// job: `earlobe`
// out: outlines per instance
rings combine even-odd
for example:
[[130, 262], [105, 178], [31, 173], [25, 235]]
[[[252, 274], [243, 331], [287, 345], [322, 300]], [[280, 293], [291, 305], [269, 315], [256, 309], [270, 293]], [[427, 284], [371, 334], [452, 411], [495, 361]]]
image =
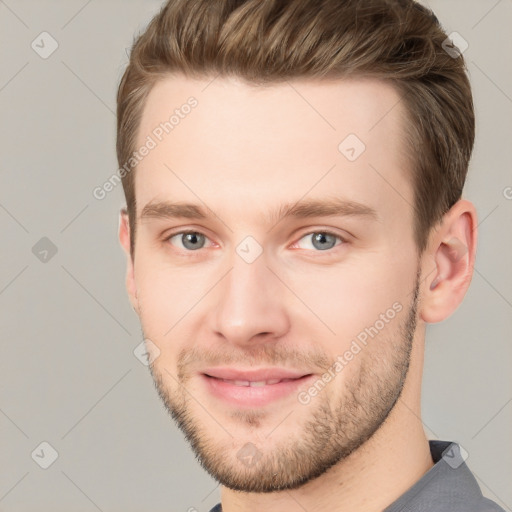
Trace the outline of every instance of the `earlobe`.
[[131, 237], [128, 213], [125, 207], [120, 210], [119, 221], [119, 240], [127, 258], [126, 279], [126, 286], [130, 302], [135, 312], [139, 315], [139, 307], [134, 272], [134, 263], [130, 251], [130, 243]]
[[469, 287], [471, 281], [476, 254], [477, 234], [477, 222], [475, 206], [467, 200], [459, 200], [444, 216], [439, 229], [434, 232], [430, 241], [427, 257], [424, 266], [424, 275], [428, 274], [424, 284], [422, 305], [420, 313], [422, 320], [429, 323], [437, 323], [449, 317], [458, 307], [462, 301]]

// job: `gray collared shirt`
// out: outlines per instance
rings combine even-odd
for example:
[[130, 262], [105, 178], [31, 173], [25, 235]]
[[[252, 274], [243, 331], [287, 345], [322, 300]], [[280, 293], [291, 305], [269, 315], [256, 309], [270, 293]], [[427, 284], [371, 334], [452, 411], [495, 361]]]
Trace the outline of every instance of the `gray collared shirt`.
[[[429, 444], [434, 466], [417, 482], [389, 506], [382, 511], [385, 512], [505, 512], [503, 508], [481, 494], [481, 490], [475, 478], [466, 463], [458, 443], [430, 439]], [[219, 503], [209, 512], [222, 512], [222, 508]]]

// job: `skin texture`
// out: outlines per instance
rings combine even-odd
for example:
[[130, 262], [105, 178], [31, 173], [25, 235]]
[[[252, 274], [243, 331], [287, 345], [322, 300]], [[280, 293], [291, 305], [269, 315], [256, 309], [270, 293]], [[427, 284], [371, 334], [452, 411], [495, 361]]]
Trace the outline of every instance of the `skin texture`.
[[[460, 304], [470, 284], [476, 249], [476, 213], [473, 204], [462, 198], [431, 232], [426, 252], [418, 256], [413, 239], [413, 194], [410, 165], [403, 141], [406, 120], [399, 97], [390, 84], [370, 79], [323, 81], [300, 80], [264, 88], [253, 87], [233, 78], [196, 80], [171, 76], [157, 83], [147, 99], [138, 137], [139, 146], [173, 111], [193, 95], [199, 103], [136, 167], [137, 228], [134, 260], [129, 255], [130, 233], [126, 215], [121, 212], [119, 238], [127, 257], [126, 288], [154, 357], [151, 370], [159, 395], [188, 438], [204, 466], [222, 485], [222, 503], [224, 512], [267, 510], [383, 510], [433, 466], [421, 418], [420, 398], [426, 323], [439, 322], [451, 315]], [[370, 325], [378, 328], [321, 390], [307, 394], [312, 382], [262, 406], [237, 406], [211, 393], [202, 374], [207, 367], [224, 366], [245, 371], [273, 367], [295, 369], [318, 380]], [[333, 215], [304, 218], [268, 218], [280, 205], [313, 199], [325, 202], [335, 197], [373, 207], [377, 217]], [[208, 219], [139, 217], [146, 204], [164, 201], [196, 204], [210, 209]], [[356, 134], [366, 149], [352, 162], [337, 147], [350, 134]], [[252, 254], [257, 246], [263, 252], [249, 264], [236, 249], [241, 245]], [[185, 228], [199, 233], [194, 239], [175, 235]], [[326, 230], [335, 237], [320, 238]]]

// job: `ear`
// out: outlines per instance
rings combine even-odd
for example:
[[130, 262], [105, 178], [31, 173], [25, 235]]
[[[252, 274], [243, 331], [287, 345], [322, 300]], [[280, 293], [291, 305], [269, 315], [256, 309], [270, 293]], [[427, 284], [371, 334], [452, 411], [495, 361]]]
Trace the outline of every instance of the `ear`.
[[423, 285], [421, 306], [419, 314], [423, 321], [430, 323], [439, 322], [449, 317], [458, 307], [462, 301], [469, 287], [472, 277], [476, 254], [477, 238], [477, 219], [476, 210], [473, 204], [466, 200], [459, 200], [443, 217], [439, 227], [432, 230], [423, 263], [423, 275], [426, 275]]
[[128, 294], [132, 307], [136, 313], [140, 316], [134, 272], [134, 263], [130, 251], [130, 243], [131, 237], [129, 221], [129, 217], [126, 208], [122, 208], [120, 211], [119, 222], [119, 240], [127, 258], [126, 281], [126, 286]]

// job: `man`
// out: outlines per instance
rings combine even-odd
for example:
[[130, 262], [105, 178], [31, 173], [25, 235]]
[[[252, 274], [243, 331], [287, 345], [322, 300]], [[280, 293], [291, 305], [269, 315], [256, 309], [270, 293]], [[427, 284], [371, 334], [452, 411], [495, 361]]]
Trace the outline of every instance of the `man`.
[[325, 0], [321, 2], [256, 0], [169, 0], [136, 41], [119, 88], [117, 153], [128, 207], [121, 212], [119, 238], [127, 256], [127, 290], [140, 320], [158, 393], [191, 444], [203, 467], [222, 484], [221, 502], [214, 511], [425, 511], [503, 510], [482, 495], [457, 443], [427, 440], [421, 420], [421, 386], [426, 324], [443, 321], [458, 308], [470, 284], [477, 243], [477, 220], [474, 205], [461, 197], [474, 139], [473, 103], [462, 56], [442, 49], [447, 36], [431, 12], [410, 0]]

